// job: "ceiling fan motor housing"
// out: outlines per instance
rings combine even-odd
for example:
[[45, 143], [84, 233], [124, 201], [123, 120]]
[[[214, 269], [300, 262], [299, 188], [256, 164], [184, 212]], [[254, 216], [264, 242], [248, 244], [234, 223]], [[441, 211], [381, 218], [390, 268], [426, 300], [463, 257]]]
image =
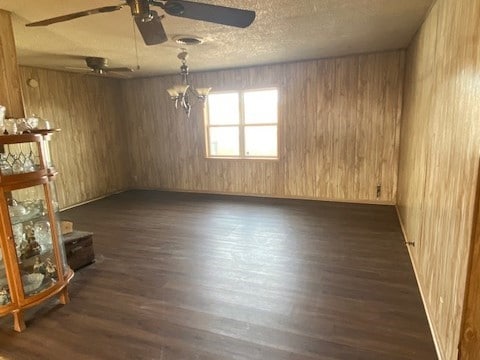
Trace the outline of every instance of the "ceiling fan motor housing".
[[168, 14], [176, 16], [180, 16], [184, 14], [185, 10], [184, 6], [180, 3], [172, 0], [169, 1], [168, 0], [164, 6], [165, 10]]
[[108, 67], [108, 61], [106, 58], [96, 57], [86, 57], [85, 60], [88, 67], [94, 70], [101, 70], [107, 67]]

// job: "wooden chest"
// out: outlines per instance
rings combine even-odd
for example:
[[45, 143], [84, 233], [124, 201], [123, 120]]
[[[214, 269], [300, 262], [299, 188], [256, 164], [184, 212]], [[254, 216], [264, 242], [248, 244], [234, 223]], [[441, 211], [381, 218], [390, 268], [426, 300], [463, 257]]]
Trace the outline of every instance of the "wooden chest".
[[93, 246], [93, 233], [89, 232], [79, 231], [72, 231], [74, 232], [64, 235], [63, 234], [63, 239], [65, 248], [68, 265], [73, 269], [71, 270], [76, 270], [89, 264], [95, 261], [95, 258]]

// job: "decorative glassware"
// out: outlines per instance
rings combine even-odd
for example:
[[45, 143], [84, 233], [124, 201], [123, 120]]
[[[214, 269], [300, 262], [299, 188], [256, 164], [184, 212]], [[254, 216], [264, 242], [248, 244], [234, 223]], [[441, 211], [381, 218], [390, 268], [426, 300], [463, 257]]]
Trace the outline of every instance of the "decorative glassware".
[[10, 135], [15, 135], [17, 132], [17, 127], [16, 120], [14, 119], [5, 119], [4, 121], [5, 131]]
[[31, 114], [33, 115], [26, 119], [26, 122], [29, 129], [37, 129], [38, 127], [39, 119], [35, 114]]
[[0, 156], [0, 171], [1, 175], [11, 175], [13, 172], [11, 165], [9, 164], [7, 160], [7, 156], [3, 153], [1, 153]]
[[34, 236], [36, 240], [40, 245], [42, 248], [42, 250], [51, 250], [52, 248], [52, 239], [51, 234], [50, 225], [49, 221], [43, 220], [39, 221], [37, 221], [34, 225]]
[[0, 128], [3, 134], [4, 128], [4, 122], [6, 110], [6, 107], [1, 105], [0, 106]]
[[24, 172], [24, 168], [22, 163], [20, 159], [16, 158], [18, 159], [15, 159], [12, 165], [12, 168], [13, 174], [17, 174], [22, 173]]
[[29, 130], [29, 128], [27, 122], [25, 118], [17, 118], [19, 119], [15, 119], [17, 131], [17, 133], [21, 134], [25, 131]]
[[25, 240], [24, 230], [23, 227], [23, 223], [19, 222], [21, 223], [14, 224], [12, 225], [12, 229], [14, 240], [16, 245], [19, 246], [23, 240]]
[[43, 184], [11, 191], [12, 200], [12, 205], [9, 206], [10, 221], [12, 225], [12, 230], [15, 241], [19, 266], [21, 274], [31, 274], [34, 265], [42, 276], [26, 276], [22, 278], [25, 296], [29, 297], [55, 285], [58, 278], [58, 273], [50, 266], [48, 274], [45, 270], [47, 259], [54, 259], [53, 239], [48, 214], [44, 214], [42, 203], [45, 203]]

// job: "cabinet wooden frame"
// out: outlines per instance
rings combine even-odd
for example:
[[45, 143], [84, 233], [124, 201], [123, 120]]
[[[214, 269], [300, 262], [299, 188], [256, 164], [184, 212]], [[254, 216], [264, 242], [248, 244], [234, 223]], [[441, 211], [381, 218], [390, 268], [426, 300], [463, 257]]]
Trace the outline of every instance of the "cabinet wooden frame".
[[[472, 238], [470, 250], [469, 262], [463, 311], [462, 322], [461, 335], [459, 347], [459, 359], [466, 360], [475, 360], [480, 352], [480, 260], [480, 172], [477, 176], [477, 184], [474, 221], [472, 229]], [[480, 162], [478, 168], [480, 170]]]

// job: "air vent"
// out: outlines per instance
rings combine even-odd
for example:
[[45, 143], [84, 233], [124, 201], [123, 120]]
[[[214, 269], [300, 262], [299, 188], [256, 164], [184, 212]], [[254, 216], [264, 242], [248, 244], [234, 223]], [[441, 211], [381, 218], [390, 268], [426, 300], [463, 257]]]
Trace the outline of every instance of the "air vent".
[[176, 36], [173, 38], [176, 43], [182, 45], [186, 45], [190, 46], [202, 44], [204, 41], [203, 39], [197, 36], [185, 35], [178, 35], [180, 36]]

